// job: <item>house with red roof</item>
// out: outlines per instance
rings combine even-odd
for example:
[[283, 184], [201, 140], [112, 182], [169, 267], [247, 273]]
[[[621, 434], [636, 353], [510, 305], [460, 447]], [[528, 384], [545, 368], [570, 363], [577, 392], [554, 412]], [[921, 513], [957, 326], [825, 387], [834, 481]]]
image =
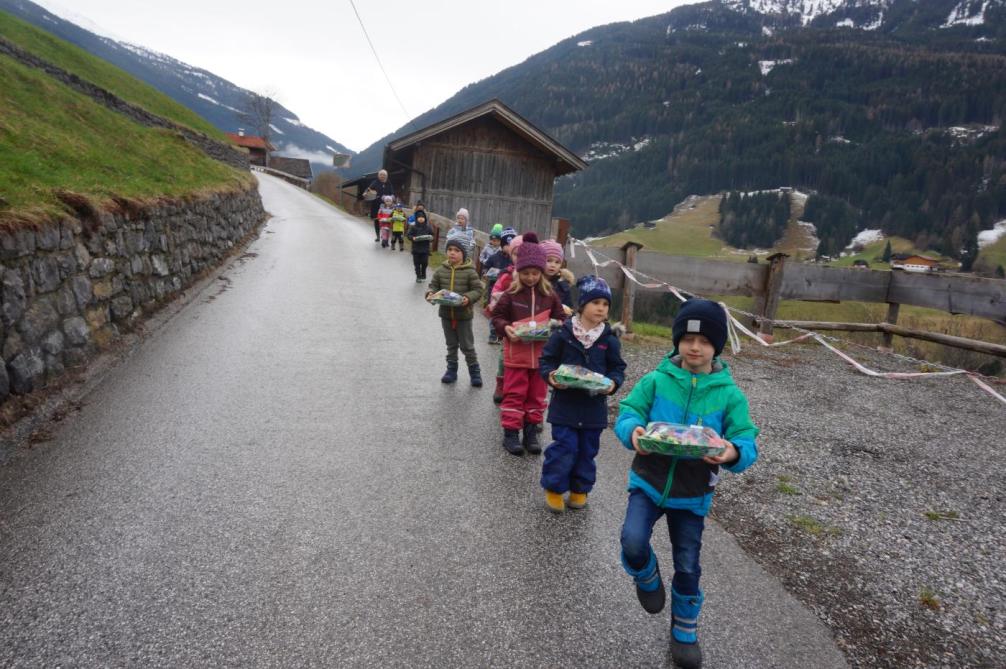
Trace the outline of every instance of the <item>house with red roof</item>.
[[226, 133], [228, 137], [234, 144], [247, 150], [249, 154], [249, 160], [252, 165], [268, 166], [269, 160], [269, 153], [277, 149], [264, 138], [252, 135], [246, 135], [242, 129], [239, 129], [238, 133]]

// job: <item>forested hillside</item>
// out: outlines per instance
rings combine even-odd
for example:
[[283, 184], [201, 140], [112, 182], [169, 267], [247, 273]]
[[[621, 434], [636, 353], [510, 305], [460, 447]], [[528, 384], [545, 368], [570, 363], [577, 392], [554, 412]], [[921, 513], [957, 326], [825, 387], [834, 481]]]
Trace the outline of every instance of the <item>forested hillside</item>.
[[[998, 0], [981, 5], [980, 23], [973, 15], [955, 23], [947, 19], [961, 3], [948, 1], [879, 0], [838, 5], [831, 14], [814, 17], [805, 27], [795, 17], [761, 14], [742, 3], [713, 2], [683, 7], [661, 16], [591, 29], [492, 77], [472, 85], [409, 125], [417, 128], [496, 96], [590, 161], [590, 169], [558, 182], [554, 214], [571, 218], [578, 236], [622, 229], [631, 223], [663, 216], [687, 195], [793, 186], [819, 195], [828, 212], [816, 221], [825, 255], [841, 249], [859, 228], [878, 228], [957, 258], [974, 249], [976, 234], [1006, 217], [1006, 139], [1000, 126], [1006, 113], [1006, 11]], [[354, 172], [377, 168], [385, 138], [356, 158]], [[872, 21], [873, 31], [851, 27]]]

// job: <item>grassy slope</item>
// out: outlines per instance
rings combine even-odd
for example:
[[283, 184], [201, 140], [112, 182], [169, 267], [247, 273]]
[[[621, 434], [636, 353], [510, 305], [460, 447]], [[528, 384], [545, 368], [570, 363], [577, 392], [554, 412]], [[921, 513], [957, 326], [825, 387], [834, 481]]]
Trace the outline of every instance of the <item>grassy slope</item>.
[[977, 262], [986, 264], [992, 271], [997, 265], [1001, 265], [1006, 269], [1006, 235], [994, 243], [986, 247], [980, 251]]
[[[733, 248], [713, 235], [713, 229], [718, 224], [720, 195], [697, 197], [678, 206], [673, 212], [656, 223], [656, 227], [648, 229], [640, 226], [595, 241], [595, 245], [619, 247], [628, 241], [640, 242], [647, 249], [673, 255], [695, 256], [735, 262], [746, 262], [752, 251]], [[811, 239], [805, 230], [796, 223], [803, 214], [803, 203], [795, 200], [789, 225], [783, 237], [770, 252], [785, 252], [798, 259], [812, 257], [812, 253], [806, 250], [811, 244]]]
[[648, 229], [640, 226], [594, 241], [597, 246], [619, 247], [630, 241], [642, 244], [646, 249], [672, 255], [695, 256], [744, 262], [747, 258], [748, 252], [730, 253], [732, 249], [721, 240], [712, 236], [712, 228], [719, 220], [719, 196], [697, 198], [690, 204], [681, 204], [670, 214], [656, 223], [656, 227]]
[[7, 202], [0, 214], [27, 215], [52, 213], [61, 209], [53, 189], [64, 189], [80, 193], [98, 201], [118, 196], [140, 199], [182, 195], [204, 190], [223, 189], [247, 183], [251, 177], [214, 160], [169, 131], [143, 127], [81, 95], [37, 70], [25, 67], [8, 58], [0, 58], [0, 196]]
[[0, 35], [25, 50], [51, 63], [107, 90], [119, 97], [152, 113], [189, 127], [222, 141], [227, 141], [225, 135], [200, 116], [123, 71], [77, 47], [4, 12], [0, 12]]

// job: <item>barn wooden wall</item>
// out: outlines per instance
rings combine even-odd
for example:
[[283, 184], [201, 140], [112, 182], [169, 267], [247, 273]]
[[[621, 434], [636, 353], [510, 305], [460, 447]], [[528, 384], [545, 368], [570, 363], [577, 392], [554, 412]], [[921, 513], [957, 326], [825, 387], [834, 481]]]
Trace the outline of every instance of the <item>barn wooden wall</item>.
[[[428, 210], [449, 217], [462, 207], [469, 209], [472, 224], [479, 230], [487, 231], [496, 223], [514, 227], [521, 232], [534, 230], [545, 239], [550, 233], [555, 168], [551, 158], [518, 136], [494, 119], [482, 118], [436, 136], [414, 148], [411, 162], [414, 169], [426, 174], [426, 205]], [[411, 204], [422, 198], [422, 180], [413, 172], [405, 185], [406, 200]]]

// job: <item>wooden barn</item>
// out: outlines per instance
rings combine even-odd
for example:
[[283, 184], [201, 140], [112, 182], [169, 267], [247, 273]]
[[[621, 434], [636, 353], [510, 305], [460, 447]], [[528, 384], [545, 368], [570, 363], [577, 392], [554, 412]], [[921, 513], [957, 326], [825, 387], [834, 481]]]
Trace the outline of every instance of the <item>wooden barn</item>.
[[469, 210], [473, 227], [486, 232], [497, 222], [523, 231], [533, 230], [546, 237], [551, 229], [554, 182], [557, 177], [587, 168], [587, 163], [498, 100], [494, 99], [467, 111], [392, 141], [385, 147], [384, 164], [403, 202], [410, 206], [421, 199], [429, 211], [451, 218], [460, 207]]

